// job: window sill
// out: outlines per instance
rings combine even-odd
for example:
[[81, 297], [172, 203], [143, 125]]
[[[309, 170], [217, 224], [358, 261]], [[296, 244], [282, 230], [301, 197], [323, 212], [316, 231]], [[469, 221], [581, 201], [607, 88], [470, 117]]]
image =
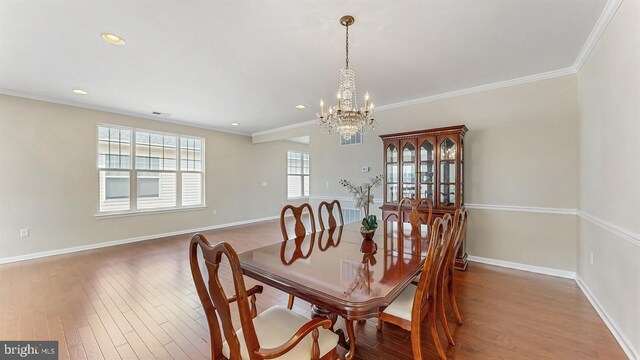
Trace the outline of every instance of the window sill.
[[189, 207], [175, 208], [169, 208], [153, 210], [144, 210], [121, 212], [113, 212], [98, 214], [94, 215], [94, 218], [99, 220], [102, 219], [114, 218], [134, 216], [159, 214], [166, 213], [182, 212], [187, 211], [202, 210], [207, 209], [206, 205], [202, 206]]
[[301, 197], [292, 197], [286, 199], [288, 200], [308, 200], [309, 198], [309, 196], [303, 196]]

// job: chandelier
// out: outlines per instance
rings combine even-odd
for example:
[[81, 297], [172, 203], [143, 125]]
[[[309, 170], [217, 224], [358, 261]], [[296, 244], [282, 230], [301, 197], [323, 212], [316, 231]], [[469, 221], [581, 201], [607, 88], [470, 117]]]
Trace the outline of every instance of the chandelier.
[[340, 70], [339, 85], [337, 95], [337, 104], [329, 107], [327, 114], [324, 110], [324, 101], [320, 99], [320, 113], [316, 113], [320, 127], [330, 133], [338, 133], [346, 140], [360, 131], [363, 133], [375, 127], [374, 106], [369, 100], [368, 91], [365, 96], [365, 103], [364, 107], [358, 108], [357, 103], [355, 73], [353, 69], [349, 68], [349, 26], [353, 24], [355, 20], [351, 15], [345, 15], [340, 20], [340, 24], [346, 27], [346, 52], [345, 67]]

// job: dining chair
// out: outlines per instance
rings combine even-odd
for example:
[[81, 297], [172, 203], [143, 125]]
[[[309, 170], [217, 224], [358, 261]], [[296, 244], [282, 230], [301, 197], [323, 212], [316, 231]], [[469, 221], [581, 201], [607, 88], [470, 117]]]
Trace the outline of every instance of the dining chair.
[[[311, 207], [308, 203], [303, 203], [302, 205], [296, 206], [290, 204], [283, 207], [280, 216], [280, 225], [283, 238], [283, 242], [292, 239], [303, 239], [308, 233], [313, 235], [316, 231], [315, 221], [313, 211]], [[289, 232], [290, 228], [287, 224], [288, 213], [290, 213], [294, 220], [293, 229], [293, 233]], [[292, 309], [294, 301], [294, 296], [289, 293], [287, 308]], [[310, 228], [308, 231], [305, 225], [305, 219], [308, 219], [308, 223]]]
[[[405, 237], [404, 227], [406, 222], [411, 226], [411, 230], [409, 234], [410, 238], [415, 240], [415, 244], [421, 244], [419, 240], [423, 237], [428, 237], [431, 235], [427, 232], [424, 236], [421, 233], [421, 224], [427, 225], [427, 231], [429, 231], [432, 223], [433, 207], [433, 201], [428, 198], [421, 198], [415, 199], [404, 197], [398, 204], [397, 217], [403, 221], [399, 221], [399, 232]], [[409, 204], [410, 209], [408, 217], [405, 214], [404, 205]], [[427, 212], [425, 213], [418, 210], [419, 206], [427, 206]], [[417, 284], [420, 275], [418, 275], [413, 279], [414, 284]]]
[[[458, 234], [460, 214], [460, 209], [456, 209], [452, 222], [450, 235], [452, 239], [447, 243], [447, 247], [444, 250], [444, 256], [443, 263], [438, 272], [436, 281], [437, 293], [436, 310], [448, 341], [450, 345], [454, 346], [455, 342], [450, 329], [446, 316], [444, 295], [445, 291], [445, 284], [453, 275], [453, 268], [450, 266], [455, 264], [455, 257], [456, 251], [455, 244]], [[451, 296], [451, 291], [449, 293]]]
[[[401, 230], [404, 230], [404, 225], [405, 221], [411, 225], [411, 237], [420, 238], [420, 224], [425, 224], [429, 226], [431, 225], [433, 210], [433, 204], [432, 200], [425, 198], [411, 199], [413, 198], [404, 197], [398, 204], [398, 216], [402, 221], [400, 222]], [[408, 203], [411, 209], [407, 218], [404, 216], [405, 212], [403, 206]], [[419, 206], [427, 206], [427, 212], [425, 213], [418, 210]]]
[[441, 266], [443, 267], [445, 251], [452, 240], [451, 232], [452, 223], [450, 214], [446, 214], [441, 218], [437, 218], [432, 225], [430, 239], [421, 275], [417, 285], [411, 284], [386, 308], [379, 314], [378, 330], [382, 330], [383, 322], [390, 322], [410, 332], [413, 356], [415, 360], [422, 359], [421, 340], [421, 323], [426, 317], [437, 352], [441, 359], [446, 360], [446, 355], [439, 339], [436, 320], [437, 292], [437, 276]]
[[[323, 210], [324, 208], [328, 218], [328, 228], [333, 228], [344, 225], [342, 210], [339, 200], [334, 200], [330, 202], [322, 201], [319, 205], [317, 214], [320, 226], [320, 230], [325, 230], [325, 225], [323, 220], [324, 214]], [[338, 212], [339, 225], [334, 214], [334, 209]]]
[[455, 264], [456, 258], [463, 240], [466, 234], [467, 216], [467, 210], [464, 206], [456, 211], [453, 222], [454, 232], [453, 236], [445, 261], [440, 278], [440, 284], [439, 289], [440, 293], [439, 297], [440, 317], [446, 332], [450, 333], [446, 321], [446, 317], [444, 299], [444, 287], [446, 283], [452, 311], [459, 325], [463, 324], [462, 318], [456, 302], [454, 280]]
[[[310, 320], [295, 312], [277, 305], [259, 314], [256, 310], [256, 294], [262, 293], [262, 286], [257, 285], [246, 291], [238, 257], [230, 244], [222, 242], [212, 246], [202, 234], [195, 234], [191, 239], [189, 252], [190, 266], [196, 289], [204, 310], [209, 328], [212, 359], [247, 359], [251, 360], [264, 359], [337, 359], [337, 351], [338, 335], [328, 330], [331, 326], [331, 320], [324, 318], [317, 318]], [[227, 258], [231, 271], [235, 293], [232, 297], [227, 297], [219, 276], [219, 270], [223, 255]], [[237, 303], [240, 320], [240, 329], [236, 331], [232, 320], [230, 304]], [[208, 288], [203, 278], [198, 257], [198, 247], [201, 251], [208, 276]]]
[[[304, 236], [309, 233], [315, 233], [316, 229], [315, 220], [312, 208], [308, 203], [303, 203], [302, 205], [296, 206], [290, 204], [283, 207], [280, 216], [280, 223], [283, 239], [286, 240], [297, 237]], [[293, 233], [288, 232], [290, 229], [287, 223], [288, 212], [290, 212], [294, 222]], [[309, 224], [310, 229], [306, 228], [305, 222]], [[304, 221], [308, 218], [308, 222]]]

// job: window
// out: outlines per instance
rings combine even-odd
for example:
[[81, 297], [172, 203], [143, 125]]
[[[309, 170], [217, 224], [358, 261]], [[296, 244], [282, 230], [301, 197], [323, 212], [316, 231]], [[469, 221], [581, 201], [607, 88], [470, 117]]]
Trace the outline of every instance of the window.
[[341, 146], [352, 145], [357, 145], [362, 144], [362, 131], [361, 129], [353, 135], [348, 139], [343, 138], [345, 137], [340, 136], [340, 144]]
[[203, 196], [203, 158], [204, 140], [194, 137], [107, 126], [98, 126], [98, 163], [100, 195], [99, 206], [99, 213], [120, 212], [131, 212], [199, 206], [204, 205]]
[[288, 151], [287, 156], [287, 167], [288, 171], [287, 184], [287, 198], [308, 197], [309, 195], [309, 154], [300, 152]]

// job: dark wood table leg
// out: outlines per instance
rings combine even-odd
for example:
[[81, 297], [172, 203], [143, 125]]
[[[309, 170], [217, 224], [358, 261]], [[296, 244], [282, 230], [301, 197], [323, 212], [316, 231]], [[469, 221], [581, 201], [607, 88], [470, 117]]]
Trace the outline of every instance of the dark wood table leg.
[[354, 358], [355, 354], [355, 345], [356, 341], [354, 327], [353, 320], [351, 320], [345, 319], [346, 329], [347, 327], [348, 343], [348, 351], [345, 355], [345, 360], [351, 360]]

